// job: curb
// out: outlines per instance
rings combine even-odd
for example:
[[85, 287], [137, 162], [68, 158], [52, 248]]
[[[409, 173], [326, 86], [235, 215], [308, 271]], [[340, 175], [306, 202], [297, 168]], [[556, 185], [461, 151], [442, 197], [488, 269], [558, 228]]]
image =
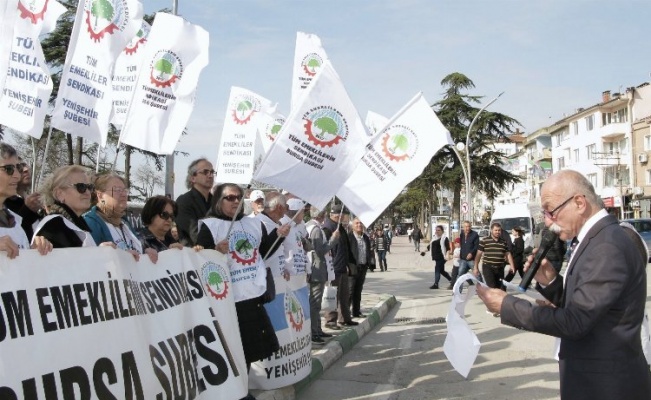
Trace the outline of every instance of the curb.
[[293, 385], [284, 387], [278, 389], [261, 391], [253, 390], [250, 392], [259, 400], [294, 400], [297, 394], [316, 380], [319, 379], [324, 372], [346, 353], [352, 349], [359, 340], [375, 328], [385, 318], [388, 313], [397, 303], [395, 296], [389, 294], [380, 296], [380, 301], [374, 306], [365, 319], [361, 321], [356, 327], [344, 330], [326, 344], [323, 348], [312, 351], [312, 369], [310, 375]]

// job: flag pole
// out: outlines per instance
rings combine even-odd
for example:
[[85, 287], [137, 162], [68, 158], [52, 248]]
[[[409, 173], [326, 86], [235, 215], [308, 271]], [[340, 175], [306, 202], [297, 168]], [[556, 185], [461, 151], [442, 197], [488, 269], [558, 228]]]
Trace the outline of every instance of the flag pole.
[[50, 125], [48, 132], [48, 136], [47, 136], [43, 159], [39, 173], [38, 178], [36, 182], [36, 186], [38, 186], [38, 184], [42, 178], [43, 174], [43, 171], [46, 163], [47, 155], [49, 150], [49, 146], [51, 141], [51, 136], [53, 128], [51, 124]]
[[34, 193], [35, 187], [35, 182], [34, 175], [33, 175], [36, 170], [36, 163], [37, 155], [35, 142], [33, 137], [30, 137], [31, 141], [33, 156], [32, 166], [31, 169], [32, 173], [31, 186], [31, 193]]

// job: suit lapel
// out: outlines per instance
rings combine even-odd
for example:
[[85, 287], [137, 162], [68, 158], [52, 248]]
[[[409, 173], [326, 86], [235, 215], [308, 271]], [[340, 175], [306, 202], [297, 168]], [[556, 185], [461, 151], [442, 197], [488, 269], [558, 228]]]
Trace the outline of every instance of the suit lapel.
[[565, 284], [565, 289], [563, 294], [561, 303], [563, 307], [565, 304], [566, 293], [569, 291], [570, 287], [574, 288], [575, 278], [574, 280], [575, 265], [583, 253], [589, 246], [592, 239], [602, 230], [607, 226], [613, 224], [617, 224], [617, 219], [611, 215], [608, 215], [597, 222], [587, 233], [583, 240], [579, 242], [576, 248], [566, 271]]

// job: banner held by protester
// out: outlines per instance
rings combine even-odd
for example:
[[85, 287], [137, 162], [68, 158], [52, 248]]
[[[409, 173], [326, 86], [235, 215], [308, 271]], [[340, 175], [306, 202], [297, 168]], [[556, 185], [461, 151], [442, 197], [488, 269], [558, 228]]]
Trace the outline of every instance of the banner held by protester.
[[199, 26], [189, 23], [181, 17], [166, 13], [158, 12], [155, 17], [148, 39], [135, 90], [121, 135], [120, 141], [131, 146], [158, 154], [172, 154], [188, 122], [194, 107], [194, 100], [201, 71], [208, 65], [209, 37], [208, 32]]
[[141, 26], [143, 11], [142, 4], [136, 0], [102, 0], [102, 2], [80, 0], [77, 8], [77, 12], [62, 73], [60, 85], [51, 121], [52, 127], [75, 136], [81, 137], [105, 146], [108, 134], [109, 122], [112, 109], [112, 89], [111, 74], [116, 59], [128, 43], [137, 33]]
[[255, 173], [254, 180], [264, 182], [284, 189], [319, 208], [323, 208], [355, 169], [363, 154], [366, 145], [370, 139], [359, 115], [336, 72], [330, 63], [326, 61], [298, 105], [294, 107], [272, 146]]
[[440, 121], [421, 93], [419, 93], [389, 121], [389, 126], [373, 139], [357, 168], [350, 177], [337, 192], [337, 196], [355, 213], [366, 226], [370, 226], [376, 219], [411, 181], [420, 175], [433, 156], [445, 145], [454, 145], [450, 134]]

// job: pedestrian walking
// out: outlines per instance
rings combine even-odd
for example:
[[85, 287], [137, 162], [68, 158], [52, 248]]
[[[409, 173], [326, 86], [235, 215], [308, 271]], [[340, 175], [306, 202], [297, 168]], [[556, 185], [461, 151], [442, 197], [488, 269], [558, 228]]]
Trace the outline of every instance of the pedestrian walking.
[[[452, 278], [445, 270], [446, 256], [450, 250], [450, 242], [444, 232], [444, 229], [442, 225], [437, 225], [435, 228], [435, 233], [430, 244], [427, 247], [427, 251], [430, 251], [432, 259], [435, 263], [434, 283], [429, 289], [439, 289], [439, 281], [442, 274], [448, 281], [452, 282]], [[425, 252], [420, 252], [421, 256], [425, 256]]]

